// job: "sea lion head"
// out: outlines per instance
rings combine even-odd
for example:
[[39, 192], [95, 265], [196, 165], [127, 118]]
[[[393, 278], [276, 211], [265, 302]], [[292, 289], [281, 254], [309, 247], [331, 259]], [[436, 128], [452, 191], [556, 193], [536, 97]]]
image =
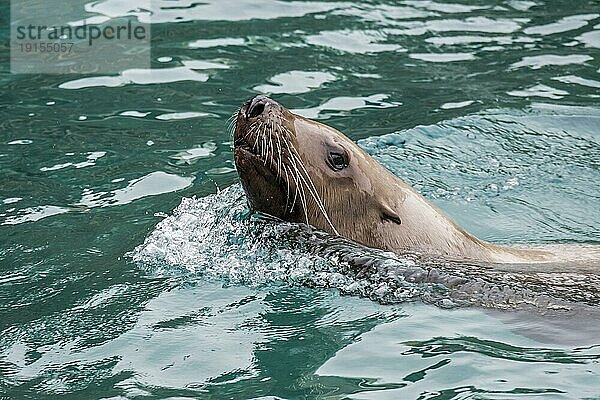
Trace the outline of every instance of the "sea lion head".
[[398, 184], [394, 176], [348, 138], [334, 128], [292, 113], [277, 102], [264, 96], [255, 96], [240, 108], [235, 121], [234, 140], [235, 163], [251, 209], [291, 222], [306, 223], [331, 233], [343, 236], [367, 245], [381, 247], [389, 229], [396, 229], [402, 222], [397, 211], [401, 195], [399, 191], [393, 192]]

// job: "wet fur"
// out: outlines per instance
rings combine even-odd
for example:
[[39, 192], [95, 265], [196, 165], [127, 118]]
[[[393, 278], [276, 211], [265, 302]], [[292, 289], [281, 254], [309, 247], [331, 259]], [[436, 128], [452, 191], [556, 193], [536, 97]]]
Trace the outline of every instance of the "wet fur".
[[[464, 259], [497, 263], [512, 263], [557, 261], [557, 253], [549, 251], [500, 247], [481, 240], [468, 233], [411, 187], [387, 170], [343, 134], [331, 127], [294, 114], [272, 100], [265, 98], [265, 109], [260, 115], [250, 118], [246, 115], [250, 102], [242, 106], [235, 117], [234, 131], [235, 161], [242, 184], [247, 194], [251, 208], [291, 222], [303, 222], [371, 247], [402, 253], [409, 252], [439, 256], [449, 259]], [[333, 171], [325, 162], [329, 148], [342, 149], [349, 155], [349, 166], [339, 171]]]

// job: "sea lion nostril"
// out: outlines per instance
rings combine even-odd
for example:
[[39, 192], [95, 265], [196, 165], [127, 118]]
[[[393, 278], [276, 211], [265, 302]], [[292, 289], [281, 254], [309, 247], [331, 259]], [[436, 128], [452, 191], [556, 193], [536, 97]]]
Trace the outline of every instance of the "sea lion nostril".
[[259, 100], [259, 101], [253, 103], [248, 110], [248, 118], [251, 118], [259, 116], [263, 112], [265, 107], [265, 103]]

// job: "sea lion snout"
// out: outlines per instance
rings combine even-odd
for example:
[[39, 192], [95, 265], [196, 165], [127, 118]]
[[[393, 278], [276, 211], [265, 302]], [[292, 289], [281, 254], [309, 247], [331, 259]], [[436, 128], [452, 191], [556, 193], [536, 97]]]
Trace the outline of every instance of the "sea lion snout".
[[246, 119], [256, 118], [257, 117], [264, 113], [266, 109], [273, 107], [279, 107], [278, 103], [263, 95], [258, 95], [246, 103], [246, 107], [245, 113]]

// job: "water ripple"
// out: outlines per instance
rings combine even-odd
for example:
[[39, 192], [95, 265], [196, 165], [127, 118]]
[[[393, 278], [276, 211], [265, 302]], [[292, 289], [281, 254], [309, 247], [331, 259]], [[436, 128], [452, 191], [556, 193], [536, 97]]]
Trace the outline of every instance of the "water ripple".
[[[268, 20], [285, 17], [298, 17], [309, 14], [324, 12], [343, 7], [348, 4], [341, 2], [310, 2], [298, 1], [284, 2], [277, 0], [263, 0], [258, 8], [252, 0], [241, 0], [237, 2], [235, 7], [218, 0], [212, 0], [200, 2], [193, 0], [182, 0], [175, 3], [167, 0], [154, 0], [149, 3], [148, 12], [136, 14], [141, 22], [154, 24], [172, 22], [178, 23], [195, 20], [212, 21], [239, 21], [257, 19]], [[87, 11], [113, 18], [131, 15], [131, 6], [118, 0], [107, 0], [89, 3], [85, 6]]]
[[209, 78], [209, 74], [197, 72], [197, 70], [203, 70], [226, 69], [230, 68], [228, 65], [220, 63], [194, 60], [182, 61], [183, 66], [170, 68], [152, 69], [131, 69], [123, 71], [117, 76], [98, 76], [73, 80], [62, 83], [58, 86], [63, 89], [77, 89], [104, 86], [105, 87], [117, 87], [132, 84], [146, 85], [184, 81], [191, 81], [206, 82]]
[[[598, 328], [600, 295], [597, 268], [574, 265], [579, 251], [600, 238], [598, 72], [600, 33], [598, 2], [405, 0], [399, 1], [243, 1], [145, 0], [86, 0], [50, 8], [43, 0], [27, 7], [30, 15], [44, 15], [73, 26], [115, 23], [135, 19], [152, 24], [153, 50], [150, 69], [126, 70], [114, 75], [73, 76], [0, 73], [4, 96], [0, 100], [0, 390], [8, 398], [178, 398], [594, 398], [599, 390]], [[375, 157], [477, 236], [499, 243], [537, 243], [571, 250], [572, 265], [517, 269], [443, 263], [374, 251], [302, 226], [276, 223], [248, 214], [244, 194], [238, 185], [225, 120], [244, 100], [263, 91], [303, 115], [326, 121], [357, 141]], [[10, 15], [10, 2], [0, 2], [1, 15]], [[230, 188], [212, 196], [215, 186]], [[8, 44], [9, 29], [0, 32]]]
[[582, 64], [593, 59], [593, 57], [586, 55], [565, 55], [563, 56], [547, 54], [548, 55], [530, 56], [526, 56], [520, 61], [509, 66], [514, 69], [525, 67], [528, 67], [532, 69], [539, 69], [545, 66], [554, 65], [559, 66], [573, 64]]
[[344, 52], [359, 54], [366, 53], [374, 53], [390, 51], [407, 51], [397, 44], [392, 44], [380, 43], [386, 40], [386, 36], [378, 31], [355, 31], [342, 30], [338, 31], [322, 31], [317, 35], [306, 36], [305, 40], [308, 44], [332, 48]]
[[161, 171], [156, 171], [140, 178], [129, 181], [127, 186], [123, 188], [114, 190], [110, 192], [96, 191], [89, 189], [84, 190], [81, 199], [76, 205], [90, 208], [97, 207], [106, 207], [127, 204], [138, 199], [149, 196], [153, 196], [183, 189], [191, 185], [194, 179], [193, 177], [183, 177]]
[[336, 115], [342, 115], [350, 111], [366, 108], [379, 108], [381, 109], [397, 107], [403, 104], [400, 102], [388, 100], [390, 96], [385, 94], [375, 94], [364, 97], [337, 97], [329, 99], [324, 103], [316, 107], [292, 109], [291, 111], [308, 118], [313, 118], [326, 119]]
[[599, 14], [586, 14], [582, 15], [576, 15], [564, 17], [554, 23], [525, 28], [523, 32], [527, 34], [540, 35], [544, 35], [555, 34], [578, 29], [587, 25], [590, 20], [594, 20], [600, 16]]
[[259, 92], [268, 94], [279, 93], [297, 94], [301, 93], [305, 93], [320, 87], [325, 84], [336, 80], [337, 78], [333, 74], [325, 72], [293, 71], [279, 74], [269, 79], [272, 85], [267, 84], [255, 86], [253, 89]]

